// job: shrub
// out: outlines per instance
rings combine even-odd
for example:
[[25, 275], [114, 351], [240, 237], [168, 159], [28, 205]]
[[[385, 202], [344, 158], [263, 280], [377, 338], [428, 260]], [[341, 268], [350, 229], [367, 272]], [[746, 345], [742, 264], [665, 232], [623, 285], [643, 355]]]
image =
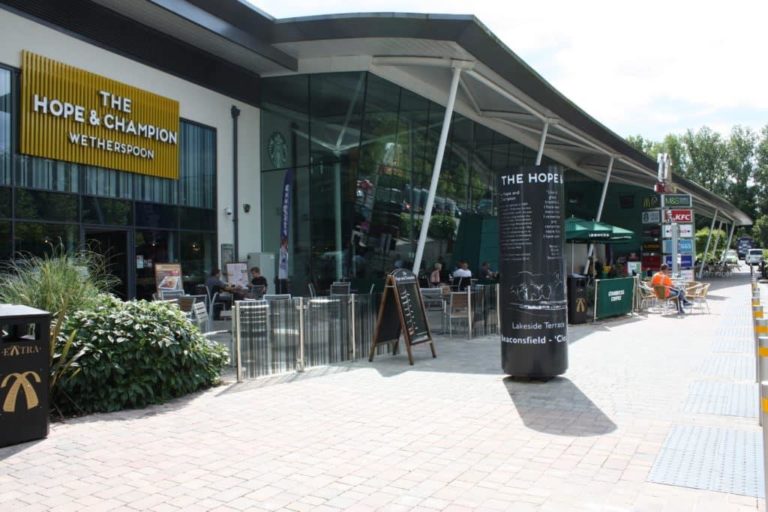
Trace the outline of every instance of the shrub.
[[161, 302], [132, 301], [123, 302], [109, 295], [101, 295], [96, 308], [76, 312], [68, 318], [62, 332], [76, 332], [72, 350], [83, 353], [78, 362], [81, 371], [61, 383], [59, 392], [51, 398], [62, 413], [82, 413], [115, 411], [125, 408], [134, 408], [162, 402], [215, 384], [227, 359], [226, 350], [216, 343], [207, 341], [176, 306]]
[[[20, 304], [51, 312], [49, 359], [50, 363], [50, 388], [52, 395], [61, 381], [77, 373], [78, 369], [77, 361], [85, 349], [73, 350], [73, 334], [61, 329], [68, 315], [77, 310], [93, 307], [100, 293], [109, 290], [118, 280], [108, 273], [106, 261], [102, 255], [86, 250], [69, 252], [61, 243], [53, 246], [51, 253], [41, 257], [29, 254], [20, 254], [14, 261], [4, 264], [0, 273], [0, 303]], [[68, 332], [68, 337], [61, 336], [61, 332]]]

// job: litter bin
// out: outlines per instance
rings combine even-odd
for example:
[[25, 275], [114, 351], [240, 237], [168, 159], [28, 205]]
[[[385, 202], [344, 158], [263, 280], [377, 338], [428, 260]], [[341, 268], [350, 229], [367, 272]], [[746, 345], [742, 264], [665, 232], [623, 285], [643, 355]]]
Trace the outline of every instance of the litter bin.
[[44, 438], [48, 435], [49, 421], [49, 349], [50, 313], [26, 306], [14, 305], [0, 305], [0, 446], [6, 446], [36, 439]]
[[587, 298], [586, 293], [587, 277], [579, 274], [570, 274], [567, 280], [568, 317], [569, 324], [577, 324], [586, 323], [587, 319]]

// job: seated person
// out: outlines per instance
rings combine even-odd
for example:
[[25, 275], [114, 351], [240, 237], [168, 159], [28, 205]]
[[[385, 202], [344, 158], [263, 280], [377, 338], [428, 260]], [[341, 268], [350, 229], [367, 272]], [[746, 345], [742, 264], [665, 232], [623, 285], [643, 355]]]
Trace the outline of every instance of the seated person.
[[261, 275], [259, 267], [252, 267], [250, 270], [251, 274], [250, 289], [251, 295], [255, 298], [260, 299], [267, 291], [268, 287], [268, 283], [265, 277]]
[[430, 275], [429, 281], [430, 287], [439, 287], [441, 284], [441, 276], [442, 264], [438, 262], [434, 264], [434, 269]]
[[482, 282], [486, 283], [495, 281], [497, 276], [495, 272], [492, 271], [489, 262], [485, 261], [481, 265], [479, 273], [479, 278]]
[[[220, 269], [214, 268], [206, 280], [205, 285], [209, 292], [212, 300], [214, 294], [218, 293], [216, 302], [224, 305], [232, 303], [234, 288], [220, 279], [221, 273]], [[214, 320], [220, 320], [220, 310], [223, 308], [217, 308], [214, 304]]]
[[683, 306], [689, 306], [693, 304], [686, 299], [684, 290], [682, 290], [674, 287], [670, 275], [670, 270], [666, 264], [662, 264], [659, 271], [653, 277], [650, 284], [654, 287], [659, 286], [665, 286], [665, 297], [670, 297], [677, 298], [678, 314], [684, 314]]
[[463, 291], [470, 282], [472, 276], [472, 272], [468, 269], [469, 265], [466, 260], [461, 260], [459, 263], [459, 267], [453, 273], [453, 286], [457, 288], [459, 291]]

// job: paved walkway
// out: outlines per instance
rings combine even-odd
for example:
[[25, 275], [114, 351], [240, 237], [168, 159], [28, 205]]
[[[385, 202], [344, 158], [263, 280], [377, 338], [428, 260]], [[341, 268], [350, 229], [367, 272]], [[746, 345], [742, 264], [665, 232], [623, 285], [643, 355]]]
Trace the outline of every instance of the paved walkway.
[[[749, 458], [762, 447], [749, 445], [760, 432], [748, 402], [756, 402], [748, 358], [749, 296], [748, 275], [716, 280], [710, 299], [711, 314], [637, 316], [571, 328], [570, 368], [564, 376], [545, 383], [524, 383], [507, 380], [500, 372], [500, 348], [497, 336], [471, 340], [439, 338], [437, 360], [428, 357], [426, 347], [416, 347], [416, 366], [409, 367], [404, 356], [337, 366], [293, 376], [225, 386], [159, 407], [87, 417], [53, 425], [47, 440], [0, 449], [0, 511], [174, 510], [395, 511], [572, 511], [752, 511], [764, 505], [755, 482], [763, 478]], [[710, 491], [728, 475], [733, 481], [729, 492]], [[739, 402], [742, 387], [748, 399]]]

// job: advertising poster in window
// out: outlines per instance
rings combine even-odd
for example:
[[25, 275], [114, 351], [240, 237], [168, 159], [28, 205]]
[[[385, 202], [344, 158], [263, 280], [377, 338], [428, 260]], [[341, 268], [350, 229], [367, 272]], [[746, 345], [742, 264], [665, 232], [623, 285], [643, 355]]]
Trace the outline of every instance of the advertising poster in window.
[[157, 263], [155, 266], [155, 274], [156, 286], [158, 293], [169, 291], [183, 291], [183, 286], [181, 269], [181, 265], [177, 263]]
[[567, 368], [567, 307], [565, 289], [563, 175], [562, 168], [555, 166], [527, 166], [499, 176], [499, 250], [502, 366], [505, 373], [512, 376], [539, 378], [551, 377], [564, 373]]
[[226, 276], [228, 284], [240, 288], [249, 288], [249, 278], [248, 267], [246, 263], [228, 263], [226, 266]]

